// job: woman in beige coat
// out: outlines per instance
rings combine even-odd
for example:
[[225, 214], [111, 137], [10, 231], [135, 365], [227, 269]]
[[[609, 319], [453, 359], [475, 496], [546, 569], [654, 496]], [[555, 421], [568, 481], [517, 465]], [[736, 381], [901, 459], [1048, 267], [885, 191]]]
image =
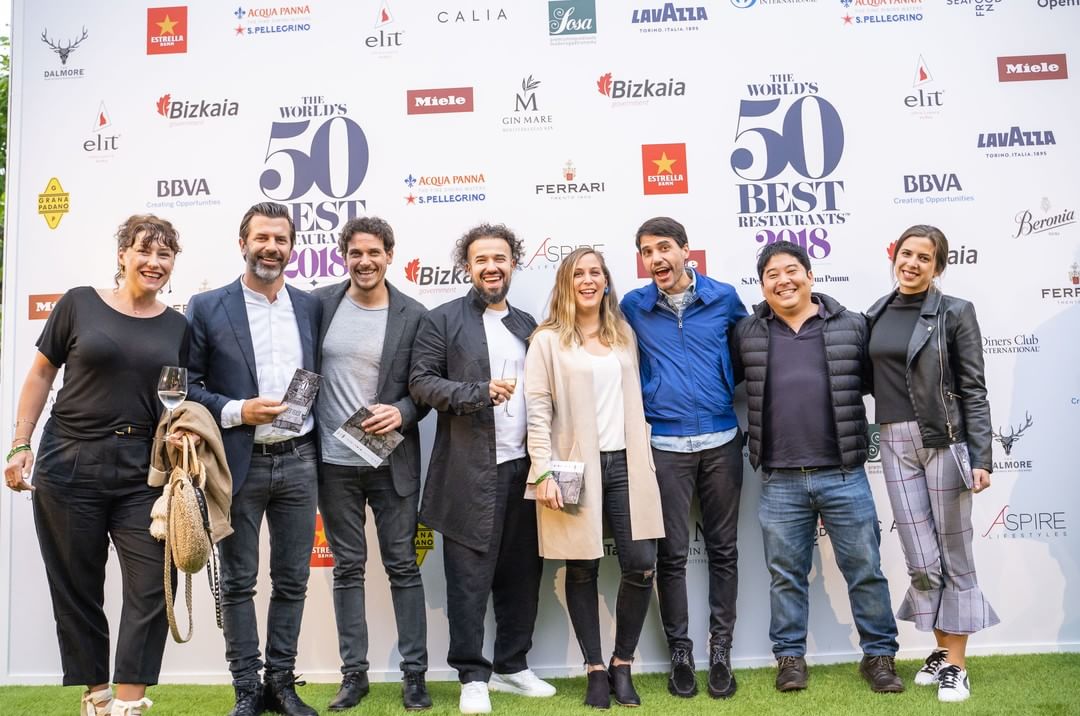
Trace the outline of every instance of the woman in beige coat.
[[[583, 247], [566, 256], [558, 271], [548, 316], [532, 337], [526, 360], [525, 382], [528, 417], [528, 449], [532, 463], [530, 479], [536, 490], [540, 552], [545, 559], [566, 559], [566, 596], [569, 614], [585, 660], [588, 677], [585, 705], [607, 709], [610, 693], [622, 705], [641, 704], [630, 677], [630, 668], [651, 597], [656, 553], [656, 539], [664, 535], [659, 494], [643, 410], [635, 339], [620, 311], [602, 255]], [[610, 666], [606, 670], [601, 654], [597, 583], [599, 561], [603, 554], [603, 523], [605, 518], [614, 537], [622, 575], [616, 606], [616, 639]], [[578, 504], [568, 504], [549, 466], [553, 460], [584, 462], [583, 486]]]

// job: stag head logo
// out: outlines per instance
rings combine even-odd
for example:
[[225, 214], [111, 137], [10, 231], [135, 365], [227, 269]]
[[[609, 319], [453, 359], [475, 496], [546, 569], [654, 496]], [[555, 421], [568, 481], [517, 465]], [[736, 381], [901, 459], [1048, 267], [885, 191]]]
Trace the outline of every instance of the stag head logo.
[[47, 27], [41, 35], [41, 40], [47, 44], [51, 49], [59, 55], [62, 65], [66, 65], [69, 55], [88, 37], [88, 33], [85, 27], [83, 27], [81, 36], [75, 40], [68, 40], [66, 45], [60, 45], [47, 36]]
[[1010, 433], [1006, 436], [999, 426], [999, 431], [992, 431], [993, 437], [1001, 444], [1004, 449], [1006, 456], [1010, 455], [1012, 448], [1026, 430], [1032, 426], [1033, 422], [1029, 412], [1025, 412], [1025, 423], [1014, 428], [1010, 425]]

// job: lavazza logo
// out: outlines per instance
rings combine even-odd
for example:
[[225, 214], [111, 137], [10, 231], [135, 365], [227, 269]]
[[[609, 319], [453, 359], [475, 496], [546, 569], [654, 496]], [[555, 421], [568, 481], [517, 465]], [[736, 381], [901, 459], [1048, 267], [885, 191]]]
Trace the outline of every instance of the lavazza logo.
[[310, 32], [312, 28], [312, 12], [310, 4], [296, 5], [250, 6], [238, 6], [232, 13], [237, 22], [233, 30], [235, 37], [272, 37], [284, 34]]
[[553, 183], [535, 184], [534, 195], [541, 195], [553, 199], [563, 199], [590, 198], [597, 194], [603, 194], [606, 190], [606, 184], [602, 181], [583, 181], [579, 180], [577, 168], [570, 159], [561, 167], [561, 181]]
[[992, 430], [993, 439], [999, 444], [1004, 452], [1004, 460], [993, 460], [993, 468], [995, 473], [1008, 472], [1030, 472], [1033, 468], [1033, 459], [1023, 459], [1022, 453], [1013, 456], [1013, 452], [1024, 435], [1034, 425], [1033, 418], [1029, 412], [1025, 412], [1025, 419], [1014, 426], [1010, 424], [1008, 431], [999, 426], [997, 430]]
[[473, 87], [458, 87], [433, 89], [407, 90], [407, 113], [411, 115], [424, 114], [474, 112]]
[[69, 36], [52, 35], [46, 26], [40, 37], [41, 41], [53, 52], [57, 55], [60, 63], [60, 69], [44, 69], [44, 79], [50, 80], [82, 78], [86, 76], [84, 68], [68, 64], [69, 60], [72, 55], [88, 37], [87, 27], [83, 26], [80, 34]]
[[1039, 511], [1031, 509], [1016, 509], [1006, 504], [995, 515], [982, 534], [983, 539], [1029, 539], [1046, 540], [1067, 538], [1068, 523], [1067, 514], [1065, 510]]
[[403, 181], [410, 191], [405, 197], [405, 204], [411, 206], [427, 206], [482, 202], [486, 200], [486, 180], [482, 172], [467, 174], [463, 173], [455, 175], [441, 174], [421, 175], [417, 178], [410, 174]]
[[[735, 145], [730, 156], [730, 168], [742, 182], [735, 184], [738, 198], [737, 228], [756, 230], [751, 235], [756, 243], [762, 246], [780, 241], [790, 241], [803, 247], [813, 260], [827, 259], [832, 252], [834, 237], [830, 231], [848, 221], [851, 213], [842, 210], [845, 203], [845, 182], [837, 172], [843, 156], [845, 140], [843, 123], [837, 109], [820, 94], [818, 82], [804, 80], [791, 73], [768, 75], [768, 82], [746, 84], [748, 97], [740, 102], [736, 124]], [[848, 281], [848, 276], [834, 276], [824, 273], [814, 275], [817, 282]]]
[[997, 58], [999, 82], [1033, 81], [1050, 80], [1061, 80], [1068, 79], [1067, 56], [1063, 54], [1030, 55], [1024, 56], [1001, 56]]
[[915, 204], [922, 205], [931, 205], [951, 203], [963, 203], [975, 201], [974, 195], [965, 193], [956, 173], [943, 173], [941, 174], [911, 174], [903, 176], [903, 188], [904, 196], [894, 197], [894, 204], [901, 205]]
[[944, 103], [943, 97], [945, 90], [938, 89], [930, 69], [922, 55], [919, 55], [916, 65], [912, 85], [914, 91], [904, 96], [904, 106], [911, 110], [912, 115], [924, 119], [932, 119], [941, 114]]
[[647, 104], [649, 100], [657, 98], [680, 97], [686, 95], [686, 83], [670, 77], [666, 80], [648, 79], [616, 79], [610, 71], [600, 76], [596, 83], [597, 90], [600, 94], [613, 100], [612, 106], [635, 104]]
[[1080, 263], [1073, 262], [1071, 266], [1060, 274], [1052, 274], [1056, 277], [1060, 275], [1061, 279], [1057, 285], [1040, 288], [1040, 297], [1044, 300], [1049, 300], [1061, 305], [1073, 305], [1080, 304]]
[[157, 98], [155, 109], [159, 115], [170, 120], [183, 121], [187, 123], [196, 123], [208, 119], [215, 119], [225, 117], [236, 117], [239, 113], [239, 103], [226, 98], [221, 100], [196, 100], [174, 99], [169, 92]]
[[605, 243], [580, 243], [576, 244], [562, 243], [551, 237], [546, 237], [534, 252], [528, 255], [527, 260], [520, 266], [524, 270], [556, 270], [566, 256], [579, 248], [591, 248], [600, 253], [605, 251]]
[[854, 26], [870, 24], [921, 22], [924, 18], [922, 11], [922, 0], [839, 0], [846, 12], [841, 18], [843, 25], [850, 25]]
[[553, 115], [543, 110], [538, 97], [538, 89], [543, 82], [535, 78], [531, 74], [521, 79], [520, 90], [514, 96], [513, 113], [500, 117], [501, 129], [505, 132], [525, 132], [548, 131], [553, 130], [554, 120]]
[[1026, 158], [1047, 156], [1048, 152], [1046, 148], [1056, 146], [1056, 139], [1053, 131], [1047, 129], [1035, 130], [1013, 126], [1006, 131], [986, 132], [978, 134], [977, 148], [989, 150], [984, 153], [985, 157], [993, 159], [1002, 158]]
[[1075, 210], [1055, 208], [1047, 197], [1043, 197], [1040, 203], [1041, 214], [1034, 213], [1029, 209], [1024, 209], [1015, 214], [1016, 231], [1012, 238], [1017, 238], [1042, 235], [1053, 236], [1061, 236], [1061, 229], [1076, 223]]
[[595, 0], [549, 0], [547, 22], [550, 45], [567, 45], [596, 44], [597, 25]]
[[709, 20], [705, 6], [678, 6], [673, 3], [667, 3], [659, 7], [643, 7], [632, 10], [631, 23], [636, 26], [641, 33], [651, 33], [696, 31], [700, 29], [701, 24]]

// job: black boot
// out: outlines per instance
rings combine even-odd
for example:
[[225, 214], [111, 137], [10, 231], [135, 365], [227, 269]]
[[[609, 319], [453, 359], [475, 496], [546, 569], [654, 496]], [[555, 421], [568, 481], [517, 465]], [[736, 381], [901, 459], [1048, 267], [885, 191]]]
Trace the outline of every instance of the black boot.
[[296, 692], [295, 687], [305, 685], [304, 681], [297, 681], [292, 672], [271, 672], [267, 671], [264, 676], [263, 709], [274, 713], [281, 713], [287, 716], [318, 716], [317, 711], [306, 704]]
[[234, 688], [236, 701], [233, 709], [229, 712], [228, 716], [257, 716], [263, 712], [262, 689], [258, 681], [252, 681], [244, 683], [234, 684]]
[[403, 673], [402, 698], [404, 708], [408, 711], [426, 710], [432, 707], [432, 701], [426, 688], [425, 673], [418, 671], [407, 671]]
[[610, 690], [618, 704], [624, 706], [641, 706], [640, 698], [635, 689], [631, 677], [631, 668], [629, 664], [616, 665], [612, 659], [608, 669], [611, 683]]
[[589, 671], [587, 675], [587, 688], [584, 705], [594, 708], [601, 709], [606, 709], [610, 708], [610, 698], [611, 686], [608, 674], [605, 669], [599, 669], [597, 670]]
[[353, 708], [369, 693], [369, 682], [365, 672], [351, 672], [343, 675], [341, 685], [336, 695], [327, 707], [329, 711], [338, 711]]

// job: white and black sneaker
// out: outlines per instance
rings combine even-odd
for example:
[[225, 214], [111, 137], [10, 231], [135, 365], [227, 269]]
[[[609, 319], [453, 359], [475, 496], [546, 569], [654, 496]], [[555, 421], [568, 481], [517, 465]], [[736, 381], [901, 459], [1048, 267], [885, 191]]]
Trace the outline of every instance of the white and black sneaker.
[[948, 651], [947, 649], [935, 649], [926, 659], [922, 667], [919, 669], [914, 678], [914, 684], [921, 686], [929, 686], [938, 682], [938, 675], [945, 662]]
[[938, 700], [942, 702], [962, 702], [970, 697], [970, 686], [966, 670], [952, 664], [946, 664], [938, 673]]

